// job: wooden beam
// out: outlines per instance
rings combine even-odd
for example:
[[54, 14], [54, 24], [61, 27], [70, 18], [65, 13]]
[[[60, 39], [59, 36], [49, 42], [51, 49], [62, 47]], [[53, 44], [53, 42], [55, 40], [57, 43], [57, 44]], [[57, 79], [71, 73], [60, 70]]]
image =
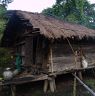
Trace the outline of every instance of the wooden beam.
[[2, 81], [0, 83], [1, 83], [0, 86], [3, 85], [9, 85], [16, 84], [14, 85], [21, 84], [32, 82], [38, 81], [45, 80], [49, 77], [47, 76], [49, 75], [43, 74], [38, 76], [30, 75], [28, 77], [28, 75], [25, 77], [21, 77], [15, 78], [11, 80], [6, 81], [8, 80]]
[[20, 42], [15, 44], [17, 46], [24, 45], [25, 43], [25, 41]]
[[95, 66], [89, 66], [88, 68], [84, 68], [74, 69], [70, 69], [66, 70], [68, 69], [62, 71], [51, 73], [50, 72], [49, 76], [56, 75], [60, 75], [64, 74], [77, 72], [86, 70], [95, 69]]
[[41, 31], [31, 31], [23, 34], [24, 36], [28, 35], [32, 36], [36, 34], [36, 35], [41, 33], [39, 32]]
[[79, 82], [83, 87], [84, 85], [84, 88], [90, 92], [93, 96], [95, 96], [95, 92], [91, 89], [79, 78], [74, 74], [73, 75]]

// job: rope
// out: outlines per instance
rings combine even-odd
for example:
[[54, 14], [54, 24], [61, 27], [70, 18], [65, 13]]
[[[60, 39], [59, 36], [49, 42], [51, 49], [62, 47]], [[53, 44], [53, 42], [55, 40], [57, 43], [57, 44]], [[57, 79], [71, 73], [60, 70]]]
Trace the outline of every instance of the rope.
[[74, 55], [76, 56], [75, 52], [68, 38], [65, 39], [67, 40], [70, 47]]
[[77, 69], [77, 57], [76, 59], [77, 55], [76, 53], [75, 55], [75, 52], [68, 38], [66, 38], [67, 41], [74, 55], [74, 61], [76, 66], [75, 66]]

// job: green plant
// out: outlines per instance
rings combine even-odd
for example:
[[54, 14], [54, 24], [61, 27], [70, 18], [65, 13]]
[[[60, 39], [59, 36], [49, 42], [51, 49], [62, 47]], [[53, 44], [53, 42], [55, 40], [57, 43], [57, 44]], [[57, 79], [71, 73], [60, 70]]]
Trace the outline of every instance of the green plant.
[[2, 48], [0, 48], [0, 67], [4, 68], [9, 67], [12, 65], [10, 64], [12, 59], [11, 58], [11, 54], [10, 54], [8, 49]]

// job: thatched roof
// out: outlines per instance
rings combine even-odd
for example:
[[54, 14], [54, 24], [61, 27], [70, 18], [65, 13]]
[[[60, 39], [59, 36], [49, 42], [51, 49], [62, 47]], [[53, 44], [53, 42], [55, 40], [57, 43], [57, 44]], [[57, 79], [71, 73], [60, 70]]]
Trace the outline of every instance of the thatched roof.
[[[5, 42], [10, 42], [14, 40], [14, 36], [18, 33], [15, 32], [20, 32], [21, 27], [23, 30], [23, 25], [29, 26], [33, 29], [35, 28], [39, 28], [40, 30], [40, 34], [45, 37], [51, 39], [65, 38], [69, 37], [68, 38], [74, 37], [72, 36], [77, 37], [80, 39], [84, 38], [85, 37], [89, 38], [88, 37], [94, 38], [95, 36], [95, 30], [90, 29], [86, 27], [76, 24], [68, 23], [54, 18], [45, 16], [43, 14], [35, 13], [34, 13], [22, 11], [17, 10], [19, 11], [9, 11], [8, 14], [10, 18], [9, 17], [9, 21], [6, 27], [6, 29], [4, 33], [4, 35], [2, 39], [3, 44]], [[25, 23], [28, 22], [27, 24]]]
[[81, 38], [85, 36], [89, 37], [90, 35], [91, 37], [95, 36], [95, 30], [89, 29], [86, 27], [79, 25], [75, 24], [67, 23], [63, 21], [59, 20], [49, 17], [45, 16], [41, 14], [35, 13], [31, 13], [27, 12], [17, 11], [17, 15], [23, 17], [24, 19], [28, 19], [31, 24], [32, 24], [34, 28], [40, 28], [40, 34], [44, 35], [45, 37], [52, 38], [58, 38], [65, 37], [63, 38], [74, 36], [79, 36], [77, 37]]

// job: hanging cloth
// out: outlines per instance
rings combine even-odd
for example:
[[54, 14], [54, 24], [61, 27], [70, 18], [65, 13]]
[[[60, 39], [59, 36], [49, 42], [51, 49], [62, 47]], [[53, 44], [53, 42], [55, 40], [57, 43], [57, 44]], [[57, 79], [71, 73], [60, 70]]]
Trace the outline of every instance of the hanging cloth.
[[82, 57], [82, 66], [83, 68], [87, 68], [88, 67], [88, 63], [85, 57]]
[[78, 55], [80, 59], [81, 67], [83, 68], [87, 68], [88, 66], [88, 62], [85, 55], [84, 54], [83, 50], [81, 49], [83, 48], [79, 48], [78, 53]]
[[16, 55], [16, 68], [19, 72], [21, 70], [22, 58], [18, 52]]

